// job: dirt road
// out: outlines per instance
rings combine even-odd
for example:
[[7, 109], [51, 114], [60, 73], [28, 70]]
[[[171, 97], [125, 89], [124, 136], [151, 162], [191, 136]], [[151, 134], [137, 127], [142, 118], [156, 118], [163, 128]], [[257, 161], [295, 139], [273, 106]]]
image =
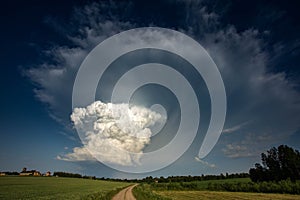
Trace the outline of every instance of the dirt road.
[[132, 190], [137, 184], [130, 186], [122, 190], [113, 197], [112, 200], [136, 200], [136, 199], [133, 195]]

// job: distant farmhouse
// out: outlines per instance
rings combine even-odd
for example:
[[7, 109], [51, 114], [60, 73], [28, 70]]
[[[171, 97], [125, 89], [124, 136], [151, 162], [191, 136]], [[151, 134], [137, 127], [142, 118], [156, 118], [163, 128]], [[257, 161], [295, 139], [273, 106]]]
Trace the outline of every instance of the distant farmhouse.
[[42, 175], [39, 171], [35, 170], [33, 170], [27, 171], [27, 168], [23, 168], [23, 169], [20, 173], [19, 175], [22, 176], [41, 176]]
[[17, 176], [15, 175], [24, 176], [52, 176], [51, 172], [50, 171], [46, 171], [48, 172], [42, 174], [37, 170], [29, 170], [28, 172], [27, 168], [24, 167], [20, 173], [18, 172], [12, 172], [8, 171], [4, 172], [0, 172], [0, 176], [5, 176], [10, 175]]
[[51, 172], [49, 171], [44, 174], [42, 175], [45, 176], [51, 176]]

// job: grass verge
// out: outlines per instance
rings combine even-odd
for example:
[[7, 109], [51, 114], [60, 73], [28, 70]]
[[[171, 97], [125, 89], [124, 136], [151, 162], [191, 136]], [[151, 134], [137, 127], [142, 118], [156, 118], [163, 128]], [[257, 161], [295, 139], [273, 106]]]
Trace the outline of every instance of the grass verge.
[[118, 193], [122, 190], [126, 188], [127, 187], [129, 186], [125, 186], [123, 187], [117, 188], [106, 193], [100, 192], [92, 194], [87, 195], [81, 198], [81, 200], [110, 200]]
[[171, 200], [171, 198], [161, 196], [161, 195], [154, 193], [151, 189], [149, 184], [141, 184], [133, 188], [133, 194], [137, 200]]

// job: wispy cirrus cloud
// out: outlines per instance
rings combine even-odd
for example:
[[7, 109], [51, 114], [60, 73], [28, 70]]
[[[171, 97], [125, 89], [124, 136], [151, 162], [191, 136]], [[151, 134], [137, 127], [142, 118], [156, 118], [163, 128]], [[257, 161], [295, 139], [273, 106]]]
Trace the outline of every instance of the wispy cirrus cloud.
[[54, 46], [50, 49], [44, 51], [44, 53], [49, 59], [45, 60], [45, 62], [37, 66], [34, 66], [23, 73], [35, 84], [34, 92], [37, 98], [46, 105], [49, 111], [49, 115], [58, 122], [68, 126], [70, 122], [69, 116], [72, 111], [72, 94], [73, 84], [78, 70], [84, 59], [92, 48], [110, 36], [133, 27], [129, 22], [125, 22], [114, 16], [108, 16], [102, 12], [104, 8], [113, 13], [113, 11], [119, 7], [112, 1], [110, 2], [94, 3], [86, 5], [82, 8], [74, 9], [73, 20], [76, 25], [72, 32], [62, 31], [63, 27], [60, 26], [60, 30], [65, 34], [69, 41], [70, 46], [64, 45], [58, 45]]
[[241, 129], [243, 127], [249, 123], [250, 122], [245, 122], [234, 126], [230, 128], [227, 128], [223, 129], [222, 133], [231, 133]]
[[[251, 155], [259, 156], [259, 152], [265, 151], [268, 148], [286, 140], [300, 128], [298, 124], [300, 113], [300, 104], [296, 99], [300, 97], [299, 92], [293, 87], [294, 83], [289, 80], [284, 73], [274, 73], [269, 71], [267, 67], [269, 60], [267, 51], [263, 50], [264, 42], [260, 37], [261, 33], [256, 30], [248, 30], [238, 34], [234, 27], [230, 27], [223, 31], [212, 34], [215, 36], [207, 36], [207, 42], [206, 47], [221, 71], [226, 89], [228, 102], [227, 117], [227, 122], [226, 126], [231, 128], [224, 129], [223, 133], [230, 133], [235, 135], [230, 136], [225, 134], [221, 137], [222, 144], [229, 145], [234, 141], [237, 148], [231, 149], [230, 146], [224, 147], [230, 151], [236, 151], [238, 154], [230, 153], [231, 157], [247, 157]], [[247, 140], [247, 136], [250, 131], [252, 135], [255, 135], [251, 138], [255, 141], [266, 133], [270, 134], [275, 140], [245, 144], [241, 144], [241, 141]], [[252, 152], [253, 144], [258, 151]], [[223, 151], [226, 157], [229, 155], [227, 151]], [[242, 124], [250, 120], [251, 124]], [[242, 149], [237, 147], [243, 147]]]

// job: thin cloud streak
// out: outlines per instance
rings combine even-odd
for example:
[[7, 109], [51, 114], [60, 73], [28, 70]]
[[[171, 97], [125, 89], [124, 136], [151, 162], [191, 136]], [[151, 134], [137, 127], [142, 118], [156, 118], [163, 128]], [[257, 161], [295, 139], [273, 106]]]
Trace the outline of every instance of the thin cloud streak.
[[250, 123], [249, 122], [246, 122], [242, 123], [238, 125], [231, 127], [232, 128], [223, 129], [222, 133], [226, 133], [224, 134], [235, 132], [239, 130], [246, 125]]
[[204, 161], [198, 157], [195, 157], [195, 161], [196, 161], [204, 165], [205, 166], [212, 168], [216, 168], [216, 165], [215, 164], [211, 164], [205, 161]]

